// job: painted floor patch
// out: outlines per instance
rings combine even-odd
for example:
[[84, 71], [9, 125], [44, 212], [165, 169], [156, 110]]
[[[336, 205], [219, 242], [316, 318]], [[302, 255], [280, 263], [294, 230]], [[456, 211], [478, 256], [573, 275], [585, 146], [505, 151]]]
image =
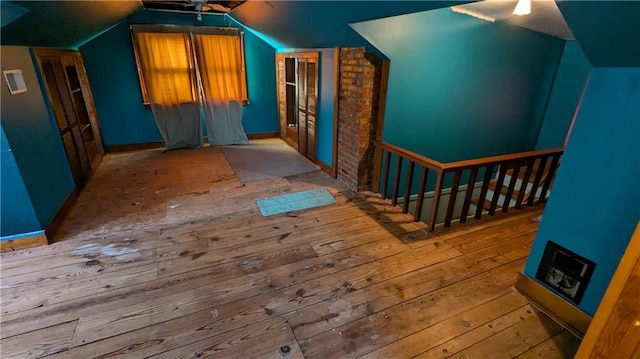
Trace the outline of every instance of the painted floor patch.
[[283, 213], [318, 207], [330, 204], [336, 203], [335, 198], [325, 189], [318, 189], [299, 192], [273, 197], [257, 200], [257, 204], [263, 216], [270, 216]]

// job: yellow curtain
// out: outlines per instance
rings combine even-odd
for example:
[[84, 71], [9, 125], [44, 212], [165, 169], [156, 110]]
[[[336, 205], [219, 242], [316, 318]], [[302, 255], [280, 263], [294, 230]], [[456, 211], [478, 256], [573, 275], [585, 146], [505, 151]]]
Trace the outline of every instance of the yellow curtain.
[[246, 97], [246, 93], [242, 62], [242, 54], [241, 41], [239, 36], [195, 34], [194, 38], [199, 70], [206, 101], [217, 102], [241, 101]]
[[188, 33], [156, 33], [138, 32], [134, 34], [138, 47], [138, 52], [149, 100], [152, 104], [165, 105], [175, 105], [199, 101], [193, 66], [193, 54]]

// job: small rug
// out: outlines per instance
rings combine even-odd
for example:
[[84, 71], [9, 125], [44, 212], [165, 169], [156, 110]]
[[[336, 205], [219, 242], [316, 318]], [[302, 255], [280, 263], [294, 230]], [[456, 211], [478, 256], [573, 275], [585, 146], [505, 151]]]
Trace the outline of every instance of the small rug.
[[268, 216], [311, 208], [319, 207], [330, 204], [336, 203], [335, 198], [325, 189], [318, 189], [299, 192], [278, 196], [257, 200], [257, 204], [263, 216], [267, 217]]
[[281, 141], [269, 141], [261, 143], [253, 143], [249, 145], [235, 146], [224, 146], [222, 150], [229, 163], [237, 175], [240, 182], [244, 183], [255, 182], [278, 178], [316, 171], [320, 169], [319, 167], [290, 147]]

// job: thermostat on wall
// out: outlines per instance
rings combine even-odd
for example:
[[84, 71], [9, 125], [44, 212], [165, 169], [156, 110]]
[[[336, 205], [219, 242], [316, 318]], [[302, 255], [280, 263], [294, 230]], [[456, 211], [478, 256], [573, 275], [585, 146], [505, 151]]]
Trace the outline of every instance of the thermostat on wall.
[[10, 94], [14, 95], [28, 91], [27, 90], [21, 70], [17, 69], [17, 70], [3, 70], [4, 77], [9, 89]]

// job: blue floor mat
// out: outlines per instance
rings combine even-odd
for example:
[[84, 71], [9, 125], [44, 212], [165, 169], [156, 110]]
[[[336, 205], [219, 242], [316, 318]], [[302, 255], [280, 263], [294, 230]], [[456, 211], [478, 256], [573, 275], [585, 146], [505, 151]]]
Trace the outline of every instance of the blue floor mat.
[[263, 216], [268, 216], [322, 206], [330, 204], [336, 203], [335, 198], [325, 189], [318, 189], [299, 192], [273, 197], [257, 200], [257, 204]]

